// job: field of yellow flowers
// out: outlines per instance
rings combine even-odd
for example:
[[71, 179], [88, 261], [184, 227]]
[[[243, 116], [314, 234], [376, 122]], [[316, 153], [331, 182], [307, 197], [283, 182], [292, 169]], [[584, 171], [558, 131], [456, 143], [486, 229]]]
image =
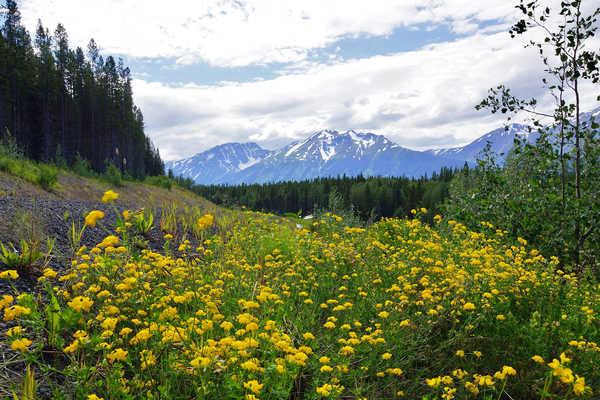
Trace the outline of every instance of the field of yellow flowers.
[[[560, 271], [556, 259], [546, 260], [522, 240], [514, 246], [506, 243], [502, 232], [484, 223], [484, 233], [471, 232], [459, 223], [436, 216], [433, 227], [419, 221], [420, 210], [413, 219], [386, 219], [365, 228], [348, 227], [340, 216], [329, 214], [302, 229], [288, 220], [251, 212], [203, 216], [197, 223], [204, 234], [200, 247], [168, 234], [164, 251], [154, 252], [135, 245], [130, 213], [123, 214], [115, 230], [93, 249], [81, 248], [72, 262], [72, 271], [61, 276], [48, 269], [40, 280], [47, 290], [46, 300], [28, 295], [3, 296], [0, 303], [4, 318], [18, 323], [8, 333], [14, 350], [20, 351], [39, 376], [52, 376], [56, 398], [99, 399], [365, 399], [551, 399], [600, 398], [600, 286], [592, 280]], [[89, 214], [86, 224], [98, 224], [103, 215]], [[14, 279], [16, 272], [5, 271], [2, 278]], [[104, 201], [119, 201], [114, 191]]]

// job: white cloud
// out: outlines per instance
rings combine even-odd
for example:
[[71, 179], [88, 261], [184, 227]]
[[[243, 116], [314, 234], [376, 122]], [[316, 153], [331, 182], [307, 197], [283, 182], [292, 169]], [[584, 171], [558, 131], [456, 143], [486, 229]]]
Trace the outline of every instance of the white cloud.
[[[306, 72], [287, 75], [264, 81], [240, 83], [225, 83], [215, 86], [199, 86], [169, 87], [162, 84], [135, 80], [134, 93], [145, 114], [149, 131], [166, 159], [182, 158], [221, 143], [232, 141], [254, 141], [271, 148], [305, 136], [315, 130], [326, 128], [367, 130], [385, 135], [400, 144], [415, 148], [448, 144], [450, 137], [455, 144], [468, 142], [488, 131], [499, 127], [506, 119], [500, 115], [493, 116], [483, 111], [475, 111], [474, 107], [487, 93], [487, 89], [501, 83], [509, 85], [518, 96], [537, 96], [543, 93], [539, 72], [542, 68], [535, 52], [527, 49], [504, 32], [491, 35], [476, 35], [453, 42], [431, 45], [421, 50], [386, 56], [380, 56], [312, 68]], [[541, 108], [546, 107], [551, 99], [542, 97]]]
[[65, 25], [72, 41], [84, 47], [92, 36], [107, 53], [117, 53], [132, 57], [174, 57], [179, 64], [192, 64], [203, 60], [213, 65], [229, 67], [278, 62], [297, 62], [306, 58], [309, 51], [332, 44], [344, 37], [362, 34], [377, 36], [389, 35], [396, 27], [413, 27], [418, 24], [436, 25], [447, 24], [456, 32], [463, 33], [476, 31], [479, 21], [502, 20], [514, 13], [513, 6], [505, 0], [474, 1], [470, 0], [373, 0], [368, 2], [353, 0], [217, 0], [165, 2], [161, 0], [115, 0], [93, 1], [69, 0], [28, 0], [21, 5], [24, 21], [32, 33], [39, 17], [46, 26], [53, 28], [59, 21]]
[[[473, 107], [485, 96], [488, 88], [504, 82], [518, 95], [529, 97], [543, 94], [539, 73], [542, 69], [534, 50], [523, 48], [521, 40], [511, 40], [505, 29], [515, 20], [514, 0], [371, 0], [367, 5], [364, 1], [334, 0], [212, 0], [176, 2], [119, 0], [91, 1], [69, 0], [29, 0], [21, 5], [24, 21], [32, 29], [40, 16], [47, 27], [63, 21], [74, 45], [85, 45], [91, 36], [108, 52], [143, 58], [162, 68], [176, 68], [178, 64], [193, 64], [201, 60], [222, 67], [288, 62], [276, 78], [202, 86], [184, 83], [170, 86], [135, 74], [134, 97], [144, 112], [148, 133], [155, 141], [165, 159], [182, 158], [221, 143], [232, 141], [254, 141], [271, 149], [322, 128], [367, 130], [385, 135], [400, 144], [415, 148], [465, 143], [502, 124], [504, 117], [475, 111]], [[360, 35], [386, 36], [399, 26], [410, 29], [432, 28], [446, 23], [454, 32], [471, 35], [455, 41], [434, 44], [414, 51], [347, 61], [340, 55], [324, 64], [318, 64], [309, 54], [342, 38]], [[552, 99], [542, 96], [540, 107], [547, 108]], [[591, 94], [584, 104], [594, 105]]]

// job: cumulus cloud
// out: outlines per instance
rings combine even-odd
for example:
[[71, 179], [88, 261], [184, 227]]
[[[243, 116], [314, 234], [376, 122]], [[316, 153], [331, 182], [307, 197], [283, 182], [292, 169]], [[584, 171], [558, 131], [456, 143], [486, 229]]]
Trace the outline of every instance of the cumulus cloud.
[[536, 96], [544, 93], [538, 73], [541, 69], [536, 54], [523, 48], [520, 42], [511, 40], [505, 32], [491, 35], [478, 34], [456, 41], [431, 45], [415, 51], [348, 61], [263, 81], [203, 86], [170, 87], [163, 84], [135, 80], [136, 99], [145, 113], [148, 127], [164, 156], [170, 159], [188, 156], [223, 142], [253, 140], [266, 147], [271, 147], [305, 137], [313, 131], [324, 128], [341, 129], [361, 129], [383, 134], [398, 143], [416, 148], [421, 148], [451, 144], [465, 143], [502, 124], [504, 117], [475, 111], [474, 107], [486, 94], [488, 88], [504, 82], [517, 94]]
[[[511, 87], [517, 96], [540, 97], [540, 107], [548, 109], [552, 100], [541, 87], [540, 62], [535, 52], [523, 47], [523, 41], [510, 39], [505, 30], [516, 17], [514, 2], [505, 0], [372, 0], [366, 7], [364, 2], [343, 0], [221, 0], [189, 1], [166, 5], [161, 1], [108, 0], [100, 2], [86, 2], [75, 0], [29, 0], [21, 5], [24, 20], [31, 31], [40, 16], [48, 27], [62, 21], [68, 30], [72, 44], [83, 45], [93, 36], [105, 52], [140, 58], [166, 69], [201, 62], [220, 68], [278, 64], [275, 78], [204, 85], [185, 83], [175, 85], [152, 81], [148, 76], [134, 75], [135, 100], [144, 112], [147, 129], [165, 159], [176, 159], [189, 156], [218, 144], [233, 141], [254, 141], [268, 148], [274, 148], [306, 136], [318, 129], [358, 129], [385, 135], [399, 144], [419, 149], [464, 144], [504, 123], [505, 117], [475, 111], [474, 106], [487, 94], [487, 88], [503, 83]], [[324, 63], [313, 57], [317, 50], [349, 37], [386, 37], [399, 27], [412, 30], [433, 29], [443, 24], [461, 36], [456, 40], [437, 43], [411, 51], [359, 59], [345, 59], [337, 54]], [[591, 95], [583, 99], [586, 106], [595, 104]], [[598, 48], [598, 38], [591, 47]]]
[[93, 1], [67, 0], [29, 0], [21, 5], [25, 23], [32, 32], [39, 17], [46, 26], [54, 27], [59, 22], [63, 22], [75, 44], [85, 45], [91, 36], [107, 53], [117, 53], [131, 57], [174, 58], [178, 64], [193, 64], [202, 60], [216, 66], [229, 67], [275, 63], [293, 63], [305, 60], [311, 49], [322, 48], [346, 37], [390, 35], [397, 27], [413, 27], [423, 23], [432, 26], [445, 24], [458, 33], [474, 32], [481, 22], [503, 20], [514, 14], [513, 6], [505, 0], [490, 0], [483, 2], [468, 0], [372, 0], [367, 5], [362, 1], [334, 0], [276, 0], [227, 0], [183, 1], [170, 4], [160, 0], [115, 0]]

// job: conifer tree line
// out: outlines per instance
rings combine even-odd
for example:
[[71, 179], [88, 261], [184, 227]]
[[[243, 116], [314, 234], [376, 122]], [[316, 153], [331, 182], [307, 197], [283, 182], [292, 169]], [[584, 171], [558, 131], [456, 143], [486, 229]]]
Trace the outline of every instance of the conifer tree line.
[[164, 173], [164, 166], [158, 151], [144, 132], [144, 122], [142, 112], [133, 102], [130, 69], [123, 64], [123, 59], [116, 60], [111, 56], [103, 58], [96, 43], [91, 39], [85, 51], [79, 47], [75, 49], [70, 48], [67, 32], [62, 24], [58, 24], [53, 34], [39, 20], [33, 41], [29, 33], [21, 23], [20, 13], [15, 0], [7, 0], [3, 6], [0, 2], [0, 135], [6, 135], [9, 131], [27, 157], [35, 160], [48, 161], [59, 159], [71, 164], [79, 157], [88, 160], [92, 169], [101, 173], [111, 163], [135, 178], [143, 178], [148, 175], [159, 175]]
[[410, 214], [410, 209], [424, 207], [429, 209], [428, 215], [432, 217], [438, 211], [449, 194], [450, 183], [456, 171], [443, 167], [439, 173], [435, 173], [430, 177], [413, 178], [401, 177], [365, 177], [361, 175], [353, 177], [325, 177], [297, 182], [292, 181], [263, 184], [244, 184], [235, 186], [217, 185], [204, 186], [196, 185], [191, 187], [196, 193], [218, 204], [245, 206], [253, 210], [261, 210], [278, 213], [296, 213], [301, 210], [304, 215], [320, 209], [337, 210], [352, 210], [364, 220], [376, 220], [382, 217], [402, 217]]

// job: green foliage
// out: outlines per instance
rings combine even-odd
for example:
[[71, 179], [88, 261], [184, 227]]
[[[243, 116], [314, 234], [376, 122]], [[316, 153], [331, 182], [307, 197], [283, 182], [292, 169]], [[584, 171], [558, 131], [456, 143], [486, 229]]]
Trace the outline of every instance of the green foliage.
[[[546, 76], [544, 80], [549, 93], [556, 101], [554, 113], [546, 114], [536, 111], [536, 99], [525, 100], [515, 97], [509, 89], [501, 85], [489, 90], [489, 96], [478, 105], [477, 109], [488, 108], [493, 113], [499, 112], [509, 114], [520, 112], [532, 115], [532, 132], [538, 136], [534, 145], [518, 139], [504, 166], [497, 165], [488, 150], [475, 171], [465, 171], [458, 175], [453, 182], [448, 210], [451, 215], [473, 227], [487, 221], [508, 232], [513, 238], [522, 237], [531, 242], [547, 256], [558, 256], [563, 263], [574, 266], [575, 270], [600, 273], [600, 203], [597, 198], [600, 191], [600, 134], [598, 122], [589, 116], [584, 119], [580, 109], [584, 80], [595, 84], [600, 81], [600, 52], [586, 47], [586, 41], [597, 33], [600, 7], [587, 16], [582, 13], [582, 1], [561, 2], [559, 11], [541, 6], [539, 2], [521, 3], [517, 7], [522, 13], [523, 19], [517, 22], [510, 31], [513, 37], [524, 34], [532, 27], [542, 26], [547, 34], [542, 42], [531, 41], [531, 45], [537, 48], [544, 64]], [[556, 27], [547, 22], [558, 16], [566, 21]], [[546, 46], [552, 49], [552, 55], [547, 54]]]
[[153, 225], [154, 221], [154, 214], [152, 210], [146, 208], [136, 212], [133, 216], [133, 223], [137, 233], [143, 235], [147, 235], [150, 231]]
[[47, 293], [50, 299], [49, 304], [45, 306], [45, 314], [48, 336], [48, 345], [52, 348], [60, 348], [64, 343], [60, 335], [61, 325], [61, 308], [53, 290], [48, 287]]
[[[81, 239], [85, 230], [86, 225], [78, 220], [80, 219], [71, 218], [71, 225], [68, 238], [72, 253], [73, 257], [77, 251], [78, 251], [80, 247]], [[63, 219], [67, 223], [68, 217], [67, 213]]]
[[144, 183], [169, 190], [171, 190], [173, 185], [173, 181], [171, 179], [164, 175], [160, 175], [156, 176], [148, 176], [144, 181]]
[[18, 159], [23, 157], [23, 153], [17, 143], [15, 139], [11, 134], [10, 130], [6, 127], [4, 135], [0, 135], [0, 158], [6, 157], [14, 159]]
[[20, 398], [13, 390], [13, 400], [36, 400], [36, 389], [37, 385], [34, 372], [31, 369], [29, 363], [26, 368], [26, 372], [22, 387], [21, 394]]
[[201, 210], [197, 207], [185, 207], [182, 213], [179, 214], [179, 222], [181, 226], [184, 235], [193, 237], [197, 240], [202, 240], [205, 235], [204, 228], [199, 225], [198, 221], [202, 216]]
[[59, 168], [65, 170], [68, 168], [67, 160], [66, 160], [62, 150], [62, 147], [59, 143], [56, 148], [56, 151], [53, 162]]
[[[38, 211], [34, 201], [32, 213], [17, 209], [10, 226], [10, 230], [14, 236], [14, 241], [7, 244], [0, 243], [0, 261], [10, 268], [15, 269], [20, 273], [26, 275], [31, 275], [37, 273], [47, 265], [51, 258], [56, 238], [44, 237], [43, 227], [41, 227], [36, 216]], [[12, 244], [18, 242], [18, 246]]]
[[43, 164], [39, 164], [38, 167], [39, 173], [36, 179], [36, 183], [46, 190], [50, 190], [54, 187], [58, 180], [58, 176], [59, 172], [55, 167], [48, 165]]
[[4, 138], [0, 138], [0, 171], [4, 171], [10, 174], [24, 178], [26, 180], [39, 185], [46, 190], [50, 190], [54, 187], [58, 180], [59, 171], [55, 166], [42, 163], [36, 163], [24, 157], [22, 151], [7, 129]]
[[[327, 207], [322, 209], [315, 209], [313, 219], [318, 220], [328, 219], [332, 214], [342, 219], [345, 226], [356, 227], [361, 227], [365, 225], [364, 221], [361, 218], [360, 214], [355, 210], [353, 206], [346, 208], [342, 195], [334, 188], [330, 192]], [[374, 222], [372, 216], [370, 223]]]
[[87, 177], [96, 177], [97, 174], [92, 170], [91, 163], [88, 159], [83, 158], [78, 152], [75, 157], [75, 160], [71, 168], [73, 172], [80, 176]]
[[4, 156], [0, 156], [0, 170], [8, 173], [12, 175], [18, 176], [24, 179], [33, 183], [37, 183], [39, 175], [39, 170], [34, 163], [26, 159], [22, 158], [17, 158], [17, 159]]
[[48, 263], [54, 244], [54, 240], [47, 238], [47, 245], [48, 251], [45, 253], [40, 250], [40, 242], [27, 243], [23, 238], [18, 249], [11, 243], [7, 246], [0, 242], [0, 261], [10, 269], [14, 269], [21, 274], [31, 275], [36, 270], [40, 270]]
[[122, 177], [121, 172], [114, 164], [109, 162], [102, 176], [103, 180], [104, 180], [114, 186], [118, 187], [122, 186]]
[[24, 158], [13, 158], [6, 156], [0, 156], [0, 171], [3, 171], [15, 176], [18, 176], [32, 183], [37, 184], [46, 190], [50, 190], [55, 186], [58, 181], [59, 172], [55, 166], [42, 163], [36, 163]]
[[175, 203], [171, 203], [169, 204], [163, 204], [161, 208], [161, 214], [160, 223], [161, 231], [168, 234], [175, 236], [177, 235], [177, 207]]
[[184, 178], [180, 176], [176, 177], [173, 177], [173, 173], [172, 170], [168, 170], [169, 178], [173, 179], [176, 184], [180, 187], [189, 190], [193, 190], [193, 189], [195, 185], [194, 181], [190, 178]]

